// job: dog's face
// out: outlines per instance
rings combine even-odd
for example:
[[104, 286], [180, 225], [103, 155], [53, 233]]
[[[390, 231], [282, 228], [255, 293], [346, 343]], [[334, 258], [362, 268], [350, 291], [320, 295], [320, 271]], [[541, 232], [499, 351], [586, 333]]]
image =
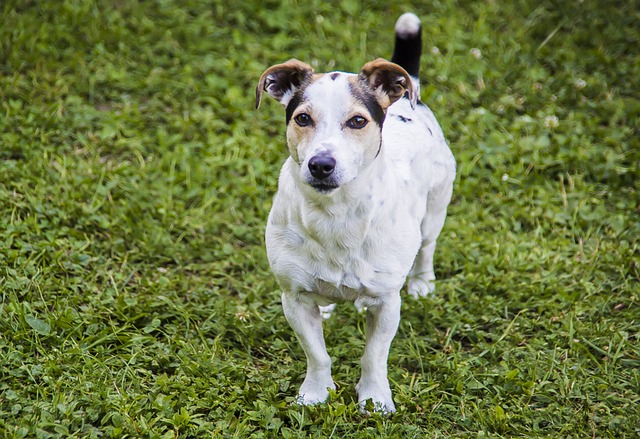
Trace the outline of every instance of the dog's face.
[[314, 75], [312, 67], [295, 60], [271, 67], [262, 75], [256, 91], [256, 107], [259, 103], [262, 92], [266, 91], [286, 107], [287, 141], [291, 156], [299, 166], [300, 179], [320, 193], [329, 193], [357, 178], [361, 171], [371, 164], [379, 152], [381, 145], [381, 132], [387, 107], [408, 92], [413, 103], [416, 98], [410, 77], [401, 67], [381, 59], [365, 65], [359, 75], [340, 72]]
[[361, 169], [369, 165], [375, 157], [380, 146], [382, 125], [385, 113], [373, 92], [366, 89], [356, 75], [350, 75], [343, 73], [330, 73], [318, 77], [312, 81], [289, 102], [287, 109], [291, 116], [287, 125], [287, 141], [291, 156], [300, 166], [300, 176], [304, 182], [310, 185], [320, 192], [329, 192], [355, 179]]

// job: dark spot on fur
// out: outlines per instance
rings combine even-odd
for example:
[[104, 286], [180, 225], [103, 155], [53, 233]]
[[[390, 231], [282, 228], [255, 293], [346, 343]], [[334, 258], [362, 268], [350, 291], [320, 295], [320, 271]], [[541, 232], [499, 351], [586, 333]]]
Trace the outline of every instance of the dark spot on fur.
[[406, 123], [408, 122], [412, 122], [412, 119], [410, 118], [405, 117], [401, 115], [396, 115], [397, 119], [401, 121], [402, 122]]
[[382, 138], [381, 136], [379, 146], [375, 156], [374, 159], [377, 158], [381, 150], [382, 144]]
[[332, 81], [336, 81], [335, 80], [340, 74], [337, 72], [330, 74], [330, 78]]
[[428, 127], [427, 127], [431, 135], [432, 137], [433, 135], [433, 134], [432, 130]]

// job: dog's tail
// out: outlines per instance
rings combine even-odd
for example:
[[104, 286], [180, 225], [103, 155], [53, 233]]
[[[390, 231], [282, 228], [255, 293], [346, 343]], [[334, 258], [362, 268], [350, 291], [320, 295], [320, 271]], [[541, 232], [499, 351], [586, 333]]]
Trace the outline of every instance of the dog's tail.
[[414, 80], [415, 85], [419, 86], [420, 55], [422, 51], [421, 28], [421, 21], [414, 13], [405, 13], [398, 18], [395, 27], [395, 46], [391, 61], [399, 65], [405, 69]]

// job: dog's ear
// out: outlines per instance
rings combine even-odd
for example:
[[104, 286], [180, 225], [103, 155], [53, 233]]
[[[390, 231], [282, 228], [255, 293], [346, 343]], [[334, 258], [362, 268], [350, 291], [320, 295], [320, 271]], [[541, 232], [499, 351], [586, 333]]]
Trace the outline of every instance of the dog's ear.
[[379, 58], [364, 65], [359, 75], [369, 86], [376, 94], [381, 105], [385, 109], [407, 93], [412, 107], [414, 108], [418, 98], [417, 91], [409, 74], [400, 66], [381, 58]]
[[256, 109], [260, 104], [263, 91], [264, 91], [286, 106], [296, 90], [300, 88], [304, 83], [310, 79], [314, 71], [311, 66], [295, 59], [292, 59], [287, 62], [270, 67], [263, 73], [258, 83], [256, 90]]

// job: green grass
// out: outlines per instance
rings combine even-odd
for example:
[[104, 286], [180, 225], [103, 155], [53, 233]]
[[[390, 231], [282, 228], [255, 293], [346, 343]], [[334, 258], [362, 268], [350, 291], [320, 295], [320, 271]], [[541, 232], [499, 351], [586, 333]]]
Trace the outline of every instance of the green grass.
[[[640, 65], [638, 55], [640, 9], [635, 2], [435, 1], [419, 6], [405, 2], [227, 2], [196, 0], [66, 1], [7, 0], [0, 5], [0, 436], [9, 438], [88, 437], [398, 437], [637, 437], [640, 432], [640, 187]], [[254, 112], [254, 87], [264, 68], [295, 56], [325, 70], [357, 71], [365, 61], [392, 53], [394, 19], [409, 9], [424, 19], [423, 98], [440, 120], [459, 164], [454, 197], [437, 252], [437, 295], [423, 301], [404, 301], [400, 329], [390, 353], [390, 376], [398, 412], [390, 417], [360, 415], [354, 391], [364, 339], [364, 317], [345, 304], [324, 326], [338, 389], [327, 404], [307, 408], [291, 404], [304, 375], [304, 356], [281, 311], [278, 288], [267, 265], [262, 234], [280, 166], [285, 158], [283, 110], [272, 100]]]

